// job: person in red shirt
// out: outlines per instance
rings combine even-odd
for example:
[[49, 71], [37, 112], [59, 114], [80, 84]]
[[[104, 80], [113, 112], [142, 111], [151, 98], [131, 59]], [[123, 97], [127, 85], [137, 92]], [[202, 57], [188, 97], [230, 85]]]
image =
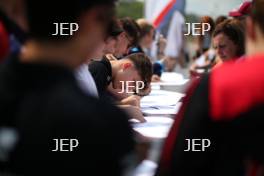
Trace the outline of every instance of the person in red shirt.
[[[226, 63], [215, 69], [209, 74], [195, 81], [187, 92], [187, 95], [171, 129], [170, 133], [165, 142], [162, 155], [156, 175], [169, 176], [175, 175], [180, 176], [192, 176], [196, 175], [211, 176], [255, 176], [264, 174], [264, 113], [264, 36], [264, 0], [255, 0], [252, 6], [252, 11], [250, 15], [246, 20], [246, 53], [245, 60], [241, 62]], [[206, 149], [202, 150], [202, 140], [208, 140]], [[190, 146], [190, 141], [195, 142], [194, 145]]]

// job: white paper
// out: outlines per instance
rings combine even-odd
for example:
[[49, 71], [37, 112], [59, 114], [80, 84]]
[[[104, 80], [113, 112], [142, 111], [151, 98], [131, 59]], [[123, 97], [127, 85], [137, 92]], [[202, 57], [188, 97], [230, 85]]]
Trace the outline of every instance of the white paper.
[[174, 121], [173, 119], [165, 117], [161, 117], [149, 116], [150, 117], [145, 117], [146, 121], [147, 122], [141, 123], [134, 123], [133, 125], [133, 129], [138, 132], [144, 136], [152, 138], [166, 138], [171, 127]]
[[146, 106], [141, 108], [142, 112], [146, 115], [176, 115], [178, 112], [180, 108], [182, 103], [180, 102], [179, 101], [176, 105], [170, 106], [159, 105], [151, 106]]
[[184, 94], [175, 92], [159, 90], [153, 90], [150, 94], [150, 95], [143, 97], [140, 102], [142, 108], [146, 107], [155, 106], [174, 106], [186, 95]]
[[185, 84], [190, 80], [188, 79], [184, 79], [183, 75], [179, 73], [171, 72], [164, 72], [163, 74], [162, 72], [161, 81], [159, 82], [152, 82], [151, 85], [154, 86], [181, 86]]
[[184, 78], [182, 74], [173, 72], [163, 72], [161, 77], [161, 81], [168, 82], [176, 82], [180, 80], [183, 80]]
[[169, 81], [165, 82], [155, 82], [151, 83], [151, 86], [182, 86], [186, 84], [188, 81], [189, 83], [189, 79], [183, 79], [181, 80], [176, 81], [172, 82], [174, 81], [167, 82]]

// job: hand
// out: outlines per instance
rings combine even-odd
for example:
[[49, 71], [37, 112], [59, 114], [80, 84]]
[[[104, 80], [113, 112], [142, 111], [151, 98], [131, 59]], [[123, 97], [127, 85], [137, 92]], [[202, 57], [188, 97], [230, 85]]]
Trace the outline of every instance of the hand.
[[140, 121], [141, 122], [146, 122], [146, 120], [145, 120], [141, 111], [139, 107], [128, 105], [120, 105], [119, 107], [122, 109], [126, 112], [127, 112], [131, 119], [135, 119]]
[[150, 81], [155, 82], [160, 82], [161, 80], [159, 76], [154, 74], [152, 77], [152, 80]]
[[135, 95], [132, 95], [128, 97], [121, 100], [121, 104], [124, 105], [130, 105], [138, 107], [140, 107], [140, 97]]

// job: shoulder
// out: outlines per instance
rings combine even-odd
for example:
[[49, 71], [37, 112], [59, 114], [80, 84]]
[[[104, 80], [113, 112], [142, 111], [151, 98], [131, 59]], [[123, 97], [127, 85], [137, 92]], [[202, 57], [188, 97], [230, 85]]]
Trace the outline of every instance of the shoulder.
[[[67, 95], [62, 92], [61, 94], [57, 92], [58, 96], [53, 98], [49, 104], [48, 112], [52, 115], [55, 111], [59, 114], [55, 117], [62, 121], [66, 122], [65, 124], [71, 128], [73, 124], [79, 124], [80, 128], [79, 131], [82, 133], [81, 129], [94, 133], [104, 138], [111, 138], [115, 137], [117, 140], [121, 137], [123, 141], [126, 136], [128, 144], [130, 140], [129, 138], [132, 136], [132, 129], [128, 121], [128, 116], [122, 111], [115, 106], [111, 104], [106, 101], [89, 96], [84, 93], [77, 88]], [[121, 136], [120, 133], [124, 133]]]
[[111, 64], [110, 62], [107, 58], [103, 57], [105, 58], [101, 58], [103, 59], [99, 61], [94, 61], [89, 64], [89, 69], [91, 72], [96, 71], [98, 70], [96, 69], [104, 69], [106, 70], [111, 69]]
[[246, 58], [243, 62], [235, 63], [228, 63], [212, 71], [210, 79], [209, 88], [209, 98], [211, 109], [210, 113], [213, 118], [218, 119], [222, 117], [231, 118], [235, 117], [241, 113], [245, 112], [254, 106], [259, 104], [264, 103], [264, 92], [263, 94], [264, 86], [264, 69], [263, 71], [264, 63], [264, 55], [258, 55]]
[[110, 61], [107, 59], [105, 58], [100, 61], [96, 61], [92, 62], [89, 66], [89, 70], [92, 76], [93, 77], [97, 87], [99, 93], [105, 90], [107, 86], [108, 85], [109, 85], [112, 79], [112, 69]]
[[[86, 94], [76, 85], [73, 86], [65, 84], [66, 85], [61, 85], [57, 86], [50, 94], [49, 102], [51, 110], [52, 113], [53, 111], [52, 109], [56, 108], [57, 109], [58, 107], [66, 110], [67, 111], [72, 111], [67, 113], [70, 115], [74, 115], [77, 119], [79, 115], [80, 117], [85, 116], [91, 116], [91, 118], [93, 118], [92, 116], [101, 116], [104, 118], [113, 120], [113, 116], [118, 116], [114, 118], [114, 122], [115, 121], [121, 117], [125, 120], [127, 121], [126, 114], [125, 114], [117, 108], [111, 104], [105, 101], [99, 100], [93, 97]], [[121, 122], [123, 121], [122, 119]]]
[[[59, 88], [52, 91], [47, 94], [42, 94], [42, 98], [38, 98], [32, 99], [28, 102], [34, 102], [34, 104], [30, 107], [35, 110], [24, 110], [24, 114], [26, 114], [28, 120], [33, 126], [37, 124], [41, 125], [41, 122], [46, 122], [46, 125], [50, 127], [52, 126], [57, 129], [61, 129], [63, 131], [59, 132], [63, 135], [67, 131], [76, 136], [91, 136], [95, 135], [99, 138], [105, 138], [117, 141], [118, 139], [127, 140], [127, 145], [131, 144], [132, 130], [128, 121], [128, 116], [122, 111], [113, 105], [105, 101], [97, 99], [88, 95], [83, 92], [76, 86], [76, 88], [65, 85], [64, 89]], [[35, 118], [37, 115], [38, 119]]]

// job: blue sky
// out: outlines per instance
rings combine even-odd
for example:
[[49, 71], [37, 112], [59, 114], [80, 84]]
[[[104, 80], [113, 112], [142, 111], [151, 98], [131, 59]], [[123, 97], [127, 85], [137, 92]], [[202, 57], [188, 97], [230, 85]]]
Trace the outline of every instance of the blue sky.
[[189, 13], [194, 13], [200, 15], [209, 15], [215, 18], [216, 17], [220, 15], [228, 15], [228, 12], [233, 9], [239, 6], [243, 1], [244, 0], [186, 0], [186, 12]]

